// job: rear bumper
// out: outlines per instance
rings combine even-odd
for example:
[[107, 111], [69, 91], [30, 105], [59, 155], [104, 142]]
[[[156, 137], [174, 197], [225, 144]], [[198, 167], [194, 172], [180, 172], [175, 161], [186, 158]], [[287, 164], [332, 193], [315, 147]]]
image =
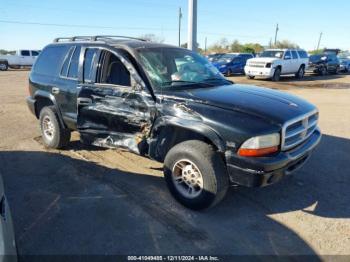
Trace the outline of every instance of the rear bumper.
[[283, 177], [291, 174], [302, 166], [310, 156], [314, 148], [317, 146], [321, 139], [321, 133], [318, 128], [309, 139], [294, 149], [284, 152], [279, 152], [278, 154], [268, 157], [264, 157], [250, 158], [237, 156], [234, 152], [227, 151], [226, 154], [227, 167], [231, 183], [249, 187], [260, 187], [269, 185], [277, 182], [283, 178]]
[[36, 100], [29, 96], [29, 97], [26, 98], [27, 105], [30, 111], [35, 115], [36, 115], [35, 105], [36, 101]]
[[253, 76], [260, 77], [271, 78], [273, 76], [275, 69], [273, 68], [265, 68], [255, 67], [245, 66], [244, 71], [247, 76]]

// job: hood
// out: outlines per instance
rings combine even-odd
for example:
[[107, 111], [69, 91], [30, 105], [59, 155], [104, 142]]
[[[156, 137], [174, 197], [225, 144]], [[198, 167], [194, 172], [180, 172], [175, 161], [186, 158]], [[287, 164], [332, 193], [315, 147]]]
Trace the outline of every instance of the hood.
[[250, 62], [260, 62], [271, 63], [278, 60], [282, 60], [278, 58], [263, 57], [259, 57], [257, 58], [252, 58], [247, 61]]
[[220, 66], [229, 64], [229, 62], [223, 61], [216, 61], [212, 63], [215, 67], [220, 67]]
[[296, 96], [283, 92], [261, 87], [245, 85], [235, 85], [227, 85], [209, 88], [200, 88], [176, 92], [176, 95], [187, 99], [191, 99], [196, 102], [203, 103], [229, 110], [238, 111], [256, 116], [282, 125], [287, 121], [316, 109], [316, 107], [308, 102]]

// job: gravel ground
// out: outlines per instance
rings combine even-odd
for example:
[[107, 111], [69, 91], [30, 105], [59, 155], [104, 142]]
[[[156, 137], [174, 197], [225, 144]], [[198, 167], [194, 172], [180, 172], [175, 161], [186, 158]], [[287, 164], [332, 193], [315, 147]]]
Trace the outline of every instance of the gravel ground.
[[238, 83], [253, 84], [279, 88], [302, 97], [317, 105], [320, 111], [320, 126], [324, 134], [322, 141], [307, 164], [294, 175], [273, 186], [258, 189], [230, 188], [227, 198], [218, 206], [205, 212], [193, 212], [185, 209], [174, 201], [168, 192], [163, 179], [160, 164], [123, 151], [82, 146], [78, 141], [78, 135], [74, 133], [72, 144], [65, 150], [47, 150], [42, 145], [37, 121], [30, 113], [25, 103], [27, 92], [28, 71], [0, 71], [0, 171], [3, 176], [8, 199], [11, 206], [20, 255], [37, 254], [155, 254], [258, 255], [350, 255], [350, 98], [350, 77], [345, 75], [331, 76], [321, 79], [309, 76], [303, 81], [296, 81], [292, 78], [283, 78], [281, 84], [262, 80], [249, 81], [240, 76], [231, 78]]

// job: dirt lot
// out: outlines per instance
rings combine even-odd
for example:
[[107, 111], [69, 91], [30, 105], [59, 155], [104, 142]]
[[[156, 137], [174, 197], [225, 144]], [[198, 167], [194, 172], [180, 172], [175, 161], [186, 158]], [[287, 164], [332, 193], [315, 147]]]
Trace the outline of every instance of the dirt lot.
[[210, 254], [229, 254], [285, 254], [315, 255], [350, 254], [350, 76], [330, 76], [317, 81], [312, 75], [301, 81], [296, 81], [292, 78], [284, 78], [280, 84], [262, 80], [249, 81], [242, 77], [231, 78], [238, 83], [250, 83], [284, 89], [289, 92], [308, 99], [319, 107], [321, 116], [320, 125], [324, 135], [321, 143], [305, 167], [292, 176], [275, 185], [259, 189], [232, 188], [223, 203], [216, 208], [203, 212], [193, 212], [183, 208], [171, 198], [163, 181], [160, 164], [122, 151], [100, 149], [80, 145], [77, 134], [68, 149], [60, 151], [44, 149], [40, 141], [38, 122], [29, 112], [25, 104], [28, 72], [24, 71], [0, 72], [0, 171], [3, 176], [14, 220], [19, 253], [24, 254]]

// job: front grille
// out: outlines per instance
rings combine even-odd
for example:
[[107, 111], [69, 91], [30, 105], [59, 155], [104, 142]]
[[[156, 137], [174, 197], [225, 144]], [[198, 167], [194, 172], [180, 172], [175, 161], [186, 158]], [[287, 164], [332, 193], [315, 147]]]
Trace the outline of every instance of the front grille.
[[303, 142], [310, 137], [317, 127], [318, 119], [319, 116], [318, 111], [315, 110], [307, 114], [287, 122], [283, 127], [282, 132], [282, 150], [287, 150], [294, 147]]
[[249, 62], [249, 66], [251, 67], [264, 68], [266, 64], [265, 62]]

